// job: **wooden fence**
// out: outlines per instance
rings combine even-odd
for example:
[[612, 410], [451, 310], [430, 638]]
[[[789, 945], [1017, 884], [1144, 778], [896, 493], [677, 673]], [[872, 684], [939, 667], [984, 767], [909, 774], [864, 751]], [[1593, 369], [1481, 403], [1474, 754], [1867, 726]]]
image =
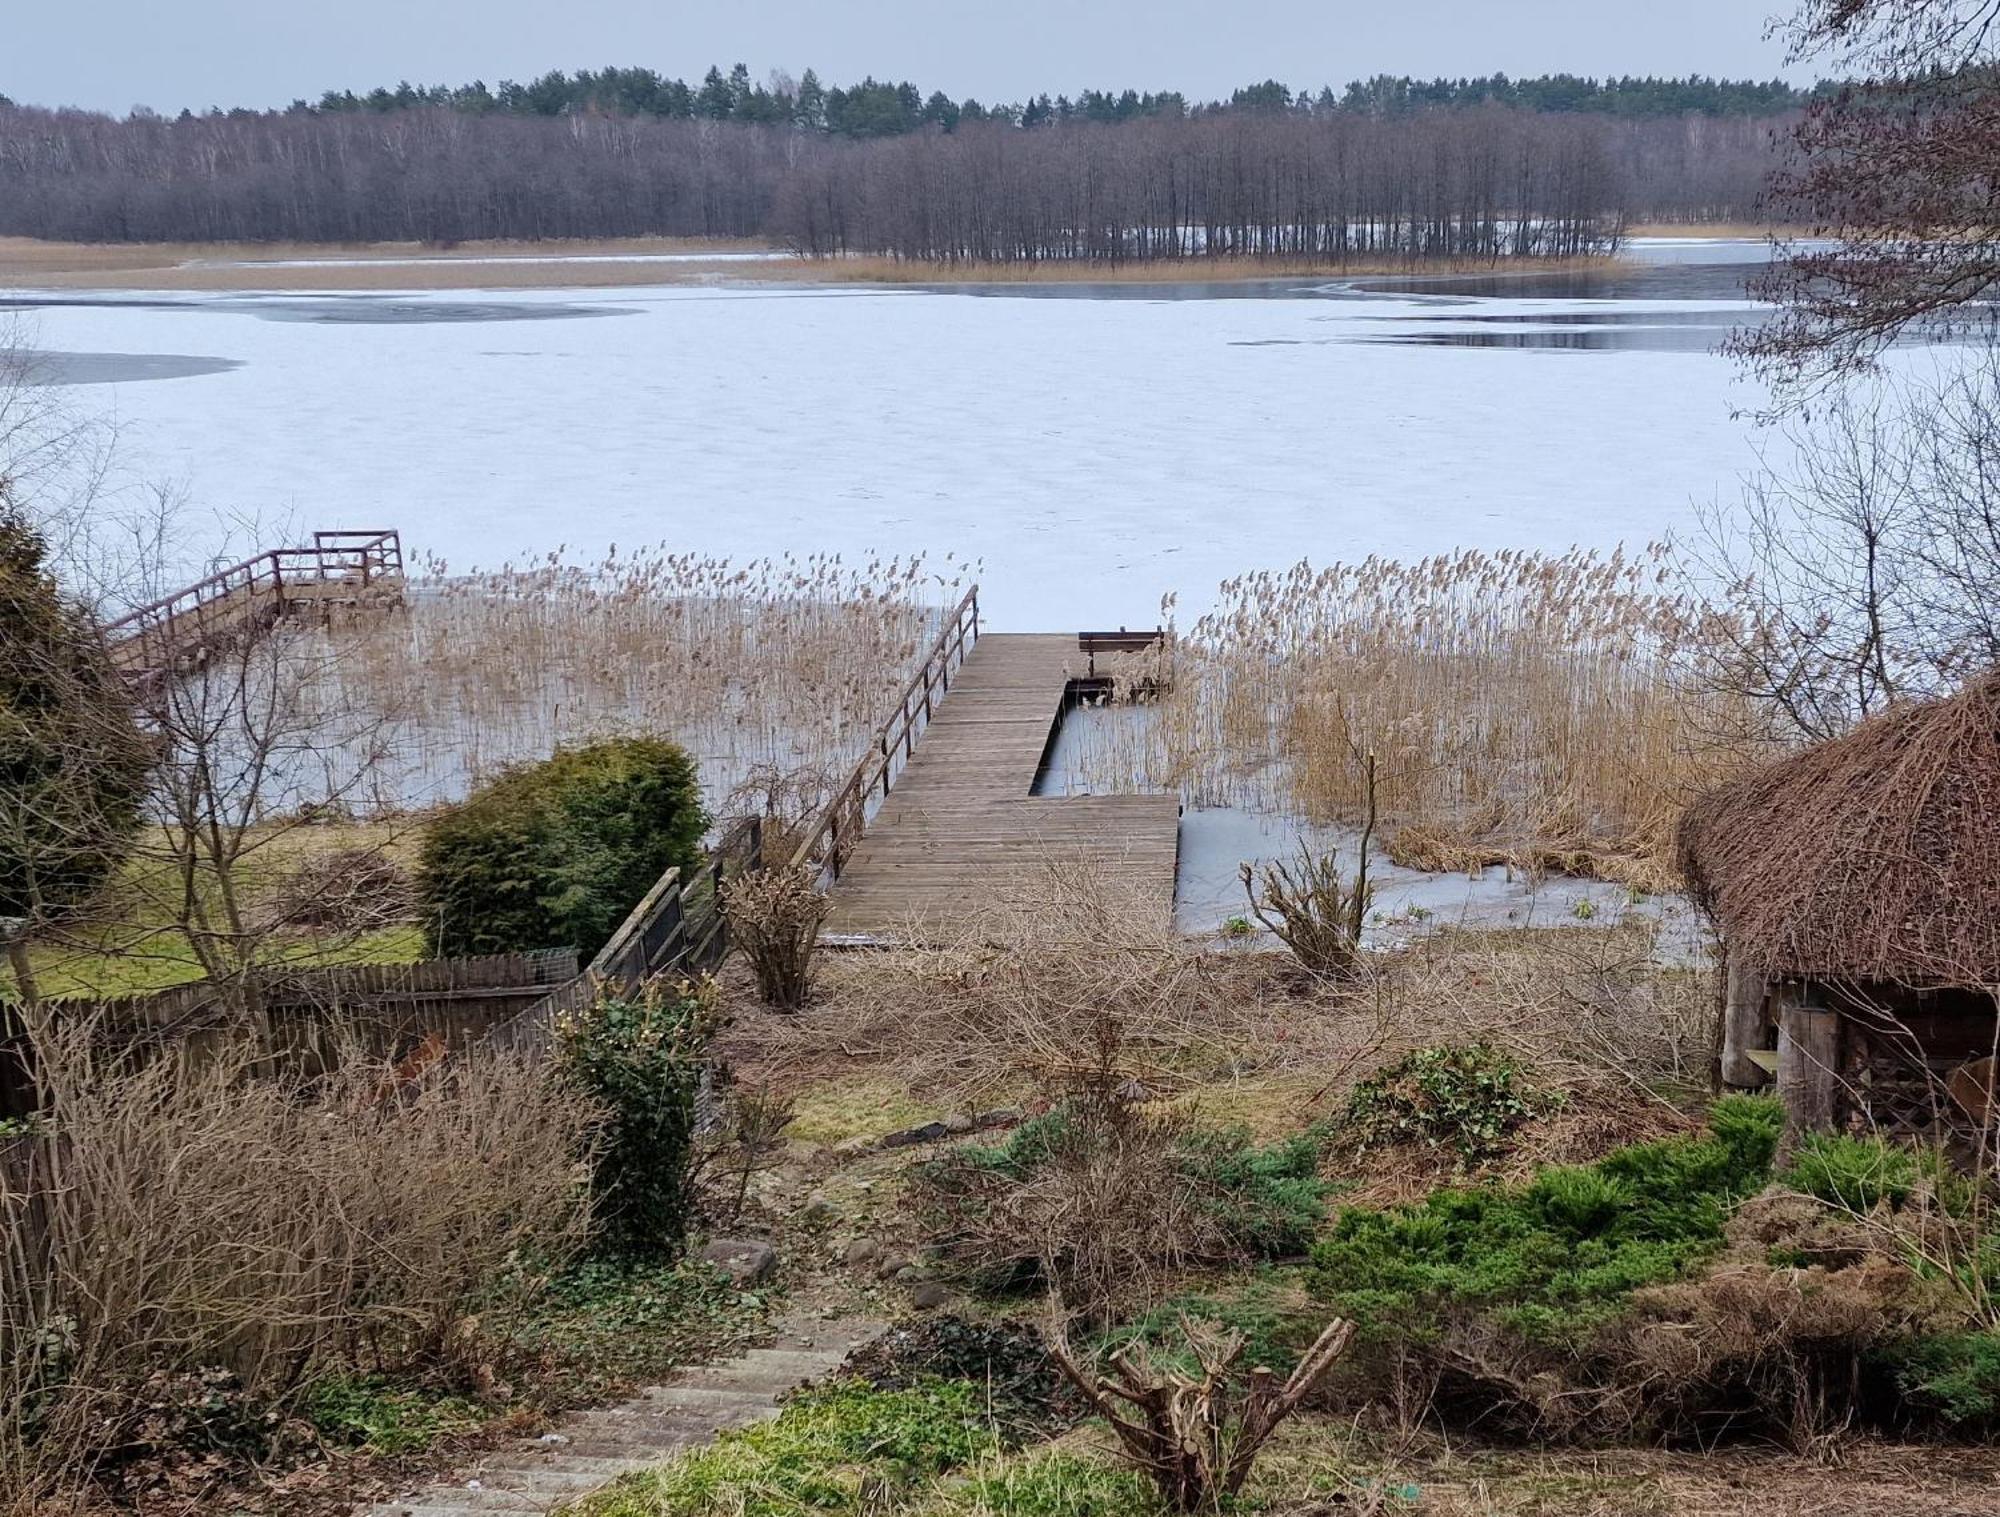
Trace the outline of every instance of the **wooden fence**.
[[[344, 1048], [357, 1048], [370, 1059], [399, 1059], [433, 1035], [449, 1049], [468, 1046], [578, 974], [577, 954], [562, 950], [384, 965], [277, 970], [259, 978], [254, 1033], [274, 1069], [310, 1074], [331, 1068]], [[211, 1043], [242, 1037], [246, 1029], [225, 1001], [223, 988], [205, 980], [151, 995], [104, 1001], [55, 1001], [44, 1008], [55, 1019], [91, 1018], [108, 1045], [138, 1052], [171, 1046], [197, 1052]], [[27, 1115], [37, 1105], [30, 1042], [18, 1008], [0, 1004], [0, 1117]]]
[[729, 945], [720, 892], [724, 881], [762, 865], [763, 825], [760, 817], [739, 818], [725, 828], [715, 848], [690, 881], [683, 881], [679, 867], [669, 869], [632, 911], [582, 973], [544, 996], [480, 1040], [479, 1047], [540, 1052], [548, 1048], [556, 1021], [563, 1012], [579, 1009], [607, 989], [631, 996], [658, 977], [676, 975], [692, 978], [715, 969], [727, 955]]
[[948, 616], [935, 642], [849, 776], [805, 832], [789, 860], [791, 867], [811, 867], [822, 886], [837, 880], [848, 857], [861, 838], [871, 808], [889, 794], [895, 778], [912, 757], [916, 741], [930, 721], [936, 705], [949, 690], [951, 680], [979, 633], [978, 587], [974, 585]]

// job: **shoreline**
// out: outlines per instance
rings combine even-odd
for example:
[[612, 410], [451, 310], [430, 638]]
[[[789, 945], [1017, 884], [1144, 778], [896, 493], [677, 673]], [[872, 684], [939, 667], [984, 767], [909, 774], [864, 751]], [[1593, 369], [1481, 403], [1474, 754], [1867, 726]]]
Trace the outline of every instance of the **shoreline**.
[[[0, 237], [0, 289], [315, 293], [628, 288], [689, 285], [988, 286], [1035, 283], [1216, 284], [1278, 279], [1476, 275], [1505, 277], [1608, 268], [1618, 260], [1603, 256], [1515, 261], [1360, 259], [1338, 264], [1312, 260], [1231, 258], [1096, 265], [1070, 262], [944, 266], [867, 256], [812, 261], [754, 240], [660, 238], [561, 242], [479, 242], [443, 249], [411, 243], [335, 244], [83, 244]], [[1633, 227], [1627, 237], [1709, 240], [1768, 236], [1766, 230], [1720, 224]]]

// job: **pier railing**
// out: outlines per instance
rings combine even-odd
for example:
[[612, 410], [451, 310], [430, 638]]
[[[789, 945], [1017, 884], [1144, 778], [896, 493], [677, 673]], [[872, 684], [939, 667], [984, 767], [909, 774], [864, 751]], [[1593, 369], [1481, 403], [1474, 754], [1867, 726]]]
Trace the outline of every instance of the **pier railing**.
[[936, 705], [949, 690], [951, 680], [979, 633], [978, 587], [974, 585], [948, 615], [932, 647], [849, 776], [804, 833], [789, 862], [792, 867], [810, 866], [822, 884], [837, 880], [848, 857], [863, 834], [870, 802], [888, 795], [896, 777], [913, 754], [916, 740], [930, 721]]
[[399, 533], [395, 528], [313, 532], [311, 544], [269, 549], [132, 610], [106, 624], [103, 632], [123, 666], [136, 673], [154, 672], [199, 654], [212, 638], [249, 626], [260, 628], [284, 615], [292, 602], [331, 603], [351, 595], [358, 600], [400, 586], [405, 568]]

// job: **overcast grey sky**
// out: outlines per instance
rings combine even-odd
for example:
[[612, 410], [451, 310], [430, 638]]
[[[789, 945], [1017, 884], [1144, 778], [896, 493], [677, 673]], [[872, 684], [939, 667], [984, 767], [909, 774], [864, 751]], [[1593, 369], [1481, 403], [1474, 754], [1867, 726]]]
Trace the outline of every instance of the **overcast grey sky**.
[[1704, 73], [1765, 78], [1783, 72], [1781, 49], [1762, 39], [1766, 14], [1790, 0], [976, 0], [441, 0], [51, 0], [7, 0], [0, 28], [0, 92], [24, 102], [106, 109], [281, 105], [334, 87], [528, 77], [548, 69], [640, 63], [674, 75], [696, 76], [710, 63], [747, 62], [755, 75], [814, 66], [828, 83], [847, 83], [869, 72], [992, 102], [1094, 87], [1173, 88], [1202, 99], [1272, 76], [1300, 88], [1372, 74]]

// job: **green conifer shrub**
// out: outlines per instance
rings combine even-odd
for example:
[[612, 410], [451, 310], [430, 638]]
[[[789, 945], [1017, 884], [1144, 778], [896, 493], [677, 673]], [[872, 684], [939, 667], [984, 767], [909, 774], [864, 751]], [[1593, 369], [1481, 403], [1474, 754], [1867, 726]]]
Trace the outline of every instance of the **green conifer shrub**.
[[545, 762], [509, 768], [428, 829], [422, 851], [417, 890], [431, 954], [441, 957], [572, 947], [588, 961], [670, 866], [692, 874], [707, 821], [692, 760], [671, 742], [647, 738], [615, 738], [561, 751]]

